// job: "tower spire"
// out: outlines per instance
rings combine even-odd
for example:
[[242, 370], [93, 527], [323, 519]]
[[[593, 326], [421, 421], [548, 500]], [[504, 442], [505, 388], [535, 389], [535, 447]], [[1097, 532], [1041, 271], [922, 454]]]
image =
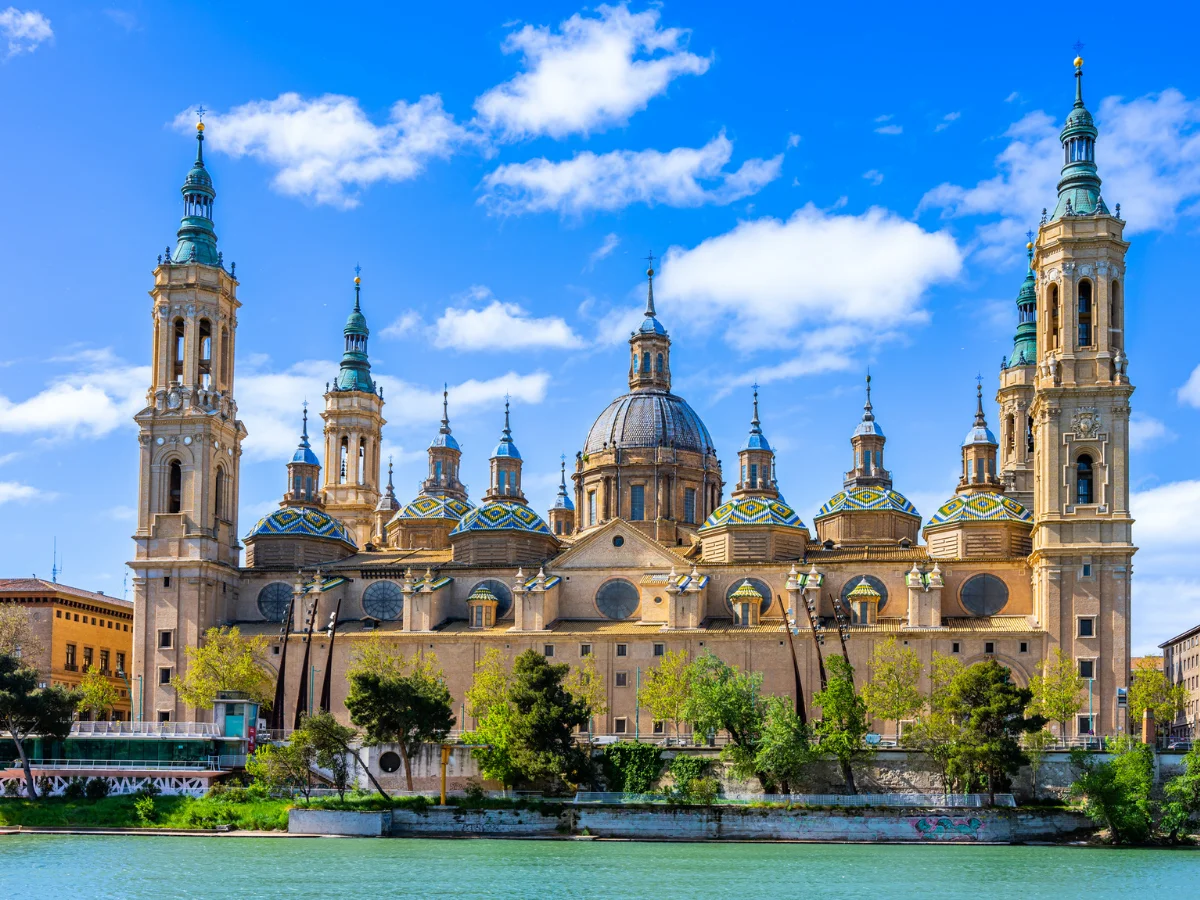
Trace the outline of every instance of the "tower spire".
[[177, 246], [170, 256], [170, 261], [175, 264], [198, 263], [211, 266], [223, 266], [217, 250], [217, 239], [213, 226], [213, 206], [215, 195], [212, 179], [206, 168], [203, 158], [203, 147], [205, 127], [202, 118], [204, 111], [201, 106], [198, 111], [200, 118], [196, 125], [196, 157], [181, 189], [184, 202], [184, 213], [177, 235]]
[[[1050, 221], [1056, 221], [1066, 216], [1090, 216], [1110, 214], [1100, 194], [1101, 184], [1095, 161], [1095, 144], [1098, 134], [1092, 115], [1085, 106], [1082, 93], [1083, 58], [1078, 54], [1074, 60], [1076, 88], [1073, 107], [1060, 134], [1060, 139], [1064, 152], [1061, 178], [1058, 184], [1058, 203]], [[1082, 44], [1076, 44], [1077, 54], [1082, 48]]]
[[977, 375], [977, 409], [974, 424], [977, 427], [982, 427], [986, 428], [986, 419], [982, 404], [982, 375]]
[[362, 312], [360, 299], [361, 285], [361, 267], [356, 265], [354, 283], [354, 307], [347, 319], [344, 329], [345, 346], [339, 373], [335, 383], [335, 391], [355, 391], [375, 393], [376, 387], [370, 373], [370, 366], [367, 350], [369, 331], [365, 317]]
[[864, 406], [864, 413], [862, 419], [863, 422], [874, 422], [875, 420], [871, 398], [871, 376], [868, 369], [866, 377], [866, 394]]
[[646, 318], [652, 319], [656, 317], [653, 292], [653, 280], [655, 273], [653, 263], [655, 258], [652, 253], [646, 258], [649, 263], [647, 271], [648, 286], [647, 303], [645, 314]]
[[451, 434], [451, 430], [448, 417], [448, 383], [444, 383], [443, 398], [443, 414], [439, 433], [445, 435]]

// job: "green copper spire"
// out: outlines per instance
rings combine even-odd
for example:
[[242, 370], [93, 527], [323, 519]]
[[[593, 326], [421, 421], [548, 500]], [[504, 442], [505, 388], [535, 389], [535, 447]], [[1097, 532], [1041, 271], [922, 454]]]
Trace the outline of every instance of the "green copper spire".
[[1069, 215], [1110, 215], [1100, 193], [1101, 181], [1098, 175], [1095, 160], [1095, 143], [1098, 133], [1091, 115], [1084, 104], [1082, 93], [1082, 57], [1077, 56], [1075, 60], [1076, 96], [1073, 108], [1067, 119], [1060, 136], [1064, 151], [1064, 162], [1058, 187], [1058, 202], [1050, 221], [1055, 221]]
[[359, 276], [362, 268], [355, 266], [355, 305], [344, 326], [345, 348], [338, 376], [335, 383], [335, 391], [359, 391], [371, 393], [375, 392], [375, 385], [370, 374], [370, 365], [367, 353], [367, 341], [369, 333], [365, 317], [361, 310], [360, 298], [361, 280]]
[[1016, 301], [1019, 315], [1019, 323], [1015, 335], [1013, 352], [1007, 363], [1009, 367], [1015, 366], [1034, 365], [1036, 361], [1036, 277], [1032, 267], [1034, 245], [1032, 241], [1033, 233], [1031, 230], [1028, 234], [1027, 252], [1029, 261], [1026, 276], [1022, 284]]
[[[204, 124], [201, 120], [197, 125], [197, 152], [196, 159], [181, 189], [185, 205], [184, 214], [177, 235], [177, 245], [171, 256], [171, 262], [178, 264], [193, 262], [211, 266], [222, 265], [216, 246], [217, 239], [213, 226], [212, 214], [215, 191], [203, 159]], [[201, 106], [200, 115], [204, 112]]]

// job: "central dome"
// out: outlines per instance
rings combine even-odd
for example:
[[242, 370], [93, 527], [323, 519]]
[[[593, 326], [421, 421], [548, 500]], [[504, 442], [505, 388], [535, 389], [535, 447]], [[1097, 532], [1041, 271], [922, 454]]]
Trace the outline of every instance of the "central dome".
[[601, 413], [589, 431], [583, 453], [596, 453], [608, 448], [639, 448], [670, 447], [705, 454], [714, 446], [710, 433], [698, 415], [685, 400], [668, 392], [659, 390], [641, 390], [618, 397]]

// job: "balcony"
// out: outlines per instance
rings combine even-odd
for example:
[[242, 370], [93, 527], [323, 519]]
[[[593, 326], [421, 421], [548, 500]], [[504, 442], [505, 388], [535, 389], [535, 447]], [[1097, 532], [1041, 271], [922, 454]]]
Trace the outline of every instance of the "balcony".
[[77, 664], [72, 662], [68, 662], [64, 664], [63, 669], [70, 672], [78, 672], [79, 668]]

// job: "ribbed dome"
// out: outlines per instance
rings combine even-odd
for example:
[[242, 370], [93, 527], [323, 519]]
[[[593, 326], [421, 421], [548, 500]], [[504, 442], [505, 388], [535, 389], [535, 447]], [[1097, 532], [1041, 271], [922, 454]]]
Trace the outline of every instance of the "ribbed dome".
[[302, 508], [286, 507], [277, 510], [260, 519], [247, 536], [247, 540], [268, 536], [303, 536], [341, 541], [354, 549], [356, 545], [343, 523], [324, 512], [313, 508]]
[[665, 391], [650, 390], [630, 393], [617, 398], [599, 416], [590, 430], [584, 446], [584, 453], [596, 453], [608, 447], [632, 448], [670, 447], [702, 453], [708, 452], [714, 446], [710, 433], [698, 415], [684, 399]]
[[498, 500], [486, 504], [468, 513], [451, 532], [452, 537], [471, 532], [513, 531], [546, 535], [550, 535], [551, 531], [542, 518], [525, 504], [507, 500]]
[[1031, 525], [1033, 521], [1031, 513], [1022, 505], [1013, 499], [1000, 494], [989, 492], [974, 492], [953, 497], [939, 508], [928, 524], [934, 526], [964, 522], [1012, 522]]
[[701, 531], [725, 525], [736, 526], [769, 526], [805, 529], [806, 527], [792, 508], [781, 497], [777, 499], [743, 498], [727, 502], [715, 510], [701, 527]]

